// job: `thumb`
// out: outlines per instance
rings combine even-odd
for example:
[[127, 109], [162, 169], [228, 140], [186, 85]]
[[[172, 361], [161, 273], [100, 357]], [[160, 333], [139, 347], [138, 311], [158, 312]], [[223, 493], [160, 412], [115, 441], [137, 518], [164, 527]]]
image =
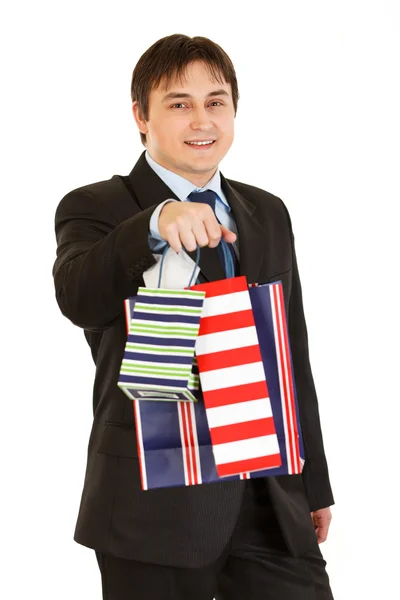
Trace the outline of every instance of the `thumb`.
[[237, 235], [226, 227], [222, 225], [220, 225], [222, 238], [226, 241], [226, 242], [231, 243], [235, 242], [237, 238]]

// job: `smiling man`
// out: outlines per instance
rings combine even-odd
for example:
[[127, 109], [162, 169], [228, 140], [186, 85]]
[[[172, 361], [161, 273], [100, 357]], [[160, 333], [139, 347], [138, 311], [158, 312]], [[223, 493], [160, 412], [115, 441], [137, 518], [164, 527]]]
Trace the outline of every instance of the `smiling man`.
[[[318, 406], [308, 354], [307, 334], [290, 217], [283, 201], [262, 189], [224, 177], [218, 166], [232, 145], [239, 93], [233, 64], [222, 48], [207, 38], [172, 35], [158, 41], [143, 54], [134, 70], [131, 89], [133, 114], [145, 149], [130, 173], [69, 191], [56, 210], [57, 257], [53, 271], [57, 300], [63, 314], [84, 330], [96, 367], [93, 402], [94, 418], [89, 442], [86, 474], [74, 540], [95, 550], [101, 573], [104, 599], [111, 600], [280, 600], [333, 599], [319, 544], [327, 538], [333, 501], [320, 424]], [[141, 491], [132, 405], [116, 385], [126, 338], [123, 299], [135, 295], [145, 272], [156, 262], [154, 256], [168, 244], [178, 252], [183, 247], [190, 253], [201, 246], [200, 282], [224, 278], [219, 252], [221, 236], [229, 243], [237, 274], [246, 275], [250, 283], [282, 280], [305, 451], [305, 465], [302, 474]]]

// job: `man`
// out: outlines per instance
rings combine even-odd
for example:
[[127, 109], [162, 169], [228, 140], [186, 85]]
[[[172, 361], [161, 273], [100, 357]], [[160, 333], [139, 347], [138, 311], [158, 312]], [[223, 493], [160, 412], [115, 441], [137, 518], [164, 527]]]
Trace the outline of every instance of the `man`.
[[[104, 598], [111, 600], [190, 600], [332, 599], [329, 582], [319, 544], [327, 538], [333, 500], [324, 450], [316, 395], [308, 356], [307, 336], [290, 219], [282, 200], [258, 188], [225, 178], [217, 167], [233, 143], [238, 91], [234, 67], [225, 52], [208, 38], [171, 35], [156, 42], [139, 60], [132, 77], [133, 114], [146, 149], [127, 178], [118, 176], [71, 191], [61, 200], [56, 213], [57, 258], [53, 269], [57, 301], [63, 314], [83, 329], [97, 367], [94, 388], [94, 420], [89, 442], [86, 475], [74, 540], [95, 550], [101, 572]], [[201, 246], [200, 281], [211, 281], [225, 277], [217, 251], [221, 236], [235, 248], [236, 272], [247, 276], [249, 283], [282, 280], [283, 284], [305, 450], [305, 464], [302, 474], [141, 491], [132, 405], [116, 385], [126, 339], [123, 299], [134, 296], [145, 272], [156, 262], [153, 255], [168, 244], [177, 252], [183, 247], [190, 253]], [[196, 193], [208, 190], [216, 204], [197, 201]]]

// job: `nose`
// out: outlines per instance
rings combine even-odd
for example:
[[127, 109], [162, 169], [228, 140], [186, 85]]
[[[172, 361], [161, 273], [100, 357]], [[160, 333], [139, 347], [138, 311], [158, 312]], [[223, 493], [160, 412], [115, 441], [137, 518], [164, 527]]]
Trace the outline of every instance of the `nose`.
[[192, 109], [192, 114], [191, 125], [192, 129], [198, 130], [207, 131], [213, 128], [213, 124], [211, 120], [210, 116], [205, 107], [197, 107]]

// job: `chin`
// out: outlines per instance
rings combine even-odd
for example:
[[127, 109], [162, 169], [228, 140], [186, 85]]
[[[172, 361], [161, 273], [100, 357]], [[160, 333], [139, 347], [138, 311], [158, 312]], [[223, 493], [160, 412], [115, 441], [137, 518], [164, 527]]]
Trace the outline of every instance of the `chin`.
[[190, 165], [193, 170], [199, 172], [205, 172], [209, 171], [214, 170], [216, 169], [219, 163], [214, 160], [212, 161], [203, 161], [199, 160], [201, 161], [195, 161]]

